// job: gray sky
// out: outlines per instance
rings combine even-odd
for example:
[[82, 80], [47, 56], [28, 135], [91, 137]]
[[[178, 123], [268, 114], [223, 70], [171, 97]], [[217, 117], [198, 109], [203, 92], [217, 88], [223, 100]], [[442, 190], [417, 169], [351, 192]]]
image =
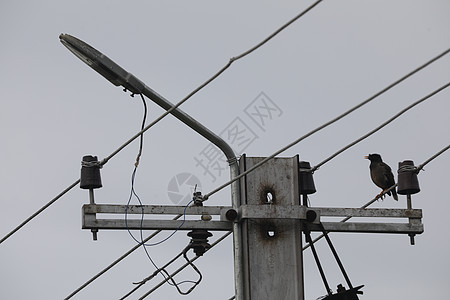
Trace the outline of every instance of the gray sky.
[[[80, 61], [59, 42], [59, 33], [75, 35], [105, 54], [172, 102], [177, 102], [221, 68], [232, 57], [244, 52], [309, 5], [310, 1], [286, 1], [281, 4], [270, 1], [225, 2], [197, 1], [182, 2], [110, 1], [1, 1], [0, 8], [1, 67], [0, 80], [1, 105], [0, 112], [2, 215], [0, 219], [0, 238], [79, 178], [81, 156], [89, 154], [104, 158], [139, 130], [143, 110], [141, 100], [122, 92]], [[219, 135], [238, 123], [253, 133], [241, 142], [233, 141], [239, 155], [266, 156], [372, 95], [450, 46], [450, 2], [443, 0], [366, 1], [325, 1], [257, 51], [237, 62], [221, 76], [183, 105], [182, 109]], [[363, 299], [403, 299], [444, 298], [450, 276], [450, 244], [447, 220], [450, 203], [445, 189], [450, 158], [448, 151], [432, 162], [419, 175], [421, 192], [413, 197], [413, 207], [423, 209], [425, 233], [416, 237], [416, 246], [410, 246], [408, 236], [375, 234], [333, 234], [332, 239], [354, 285], [365, 284]], [[90, 231], [81, 229], [81, 206], [89, 201], [87, 192], [76, 187], [17, 233], [0, 245], [0, 299], [62, 299], [134, 245], [134, 241], [126, 231], [99, 231], [99, 241], [93, 242]], [[418, 165], [449, 144], [450, 93], [447, 89], [413, 109], [382, 130], [327, 163], [314, 174], [317, 193], [310, 197], [312, 206], [358, 207], [372, 199], [380, 191], [370, 180], [367, 160], [362, 158], [369, 153], [380, 153], [396, 173], [398, 161], [412, 159]], [[170, 115], [147, 132], [135, 187], [144, 204], [176, 204], [168, 193], [170, 180], [181, 173], [189, 173], [197, 178], [205, 194], [229, 179], [229, 171], [204, 170], [196, 163], [209, 143]], [[383, 122], [411, 103], [448, 82], [450, 59], [448, 55], [351, 115], [283, 153], [287, 157], [297, 155], [314, 165]], [[202, 282], [186, 299], [229, 299], [234, 293], [232, 247], [230, 237], [196, 262], [204, 277]], [[141, 248], [72, 299], [118, 299], [133, 288], [133, 283], [153, 273], [154, 268]], [[136, 141], [111, 160], [102, 170], [103, 188], [96, 191], [96, 202], [122, 204], [128, 201], [131, 174], [138, 149]], [[162, 265], [185, 247], [189, 240], [183, 230], [163, 244], [147, 249], [157, 264]], [[305, 299], [314, 299], [326, 293], [309, 249], [305, 254]], [[317, 247], [331, 287], [344, 282], [323, 240]], [[277, 106], [276, 113], [262, 125], [245, 114], [263, 97]], [[147, 299], [181, 299], [174, 287], [165, 285]], [[229, 188], [210, 197], [209, 205], [231, 205]], [[389, 197], [372, 207], [406, 208], [405, 195], [396, 203]], [[164, 111], [149, 101], [149, 122]], [[135, 299], [163, 278], [159, 277], [129, 298]], [[178, 280], [196, 280], [195, 274], [187, 269]], [[180, 186], [180, 195], [192, 192], [190, 186]], [[157, 242], [170, 233], [164, 233], [153, 240]], [[213, 242], [221, 234], [214, 232]]]

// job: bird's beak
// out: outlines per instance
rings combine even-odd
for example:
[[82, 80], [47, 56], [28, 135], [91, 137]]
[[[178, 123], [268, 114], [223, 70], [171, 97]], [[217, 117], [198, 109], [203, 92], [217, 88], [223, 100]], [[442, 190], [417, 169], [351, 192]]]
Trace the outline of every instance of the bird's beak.
[[364, 156], [365, 159], [369, 159], [369, 156]]

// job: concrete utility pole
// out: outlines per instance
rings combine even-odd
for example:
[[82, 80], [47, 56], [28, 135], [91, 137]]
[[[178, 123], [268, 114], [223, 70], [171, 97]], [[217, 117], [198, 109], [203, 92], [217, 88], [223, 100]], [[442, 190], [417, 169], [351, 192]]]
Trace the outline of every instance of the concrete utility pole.
[[[299, 177], [298, 156], [291, 158], [274, 158], [244, 177], [241, 183], [241, 193], [242, 205], [240, 209], [241, 228], [244, 245], [243, 249], [244, 253], [242, 262], [244, 271], [245, 293], [244, 299], [304, 299], [303, 278], [302, 243], [302, 231], [300, 219], [290, 217], [289, 209], [299, 206]], [[243, 156], [240, 161], [240, 168], [242, 172], [263, 160], [264, 158], [247, 157]], [[286, 212], [278, 211], [276, 207], [287, 208]], [[279, 216], [274, 215], [278, 212]]]
[[[299, 165], [298, 156], [290, 158], [274, 158], [245, 176], [231, 184], [231, 207], [201, 206], [201, 195], [193, 195], [199, 199], [199, 207], [145, 205], [141, 206], [109, 205], [100, 205], [95, 203], [93, 189], [101, 187], [99, 164], [90, 157], [84, 163], [82, 170], [81, 187], [89, 189], [90, 203], [83, 206], [83, 229], [90, 229], [96, 238], [98, 230], [112, 229], [125, 230], [131, 229], [154, 230], [193, 230], [192, 237], [207, 236], [204, 230], [233, 232], [235, 283], [235, 300], [286, 299], [304, 299], [302, 248], [302, 235], [303, 227], [307, 228], [306, 235], [309, 231], [344, 232], [398, 233], [411, 235], [423, 233], [422, 211], [414, 208], [409, 204], [407, 209], [315, 208], [300, 204], [299, 181]], [[78, 57], [116, 86], [122, 86], [133, 94], [143, 94], [172, 114], [181, 121], [213, 143], [224, 152], [230, 165], [230, 178], [235, 178], [265, 158], [242, 157], [239, 162], [230, 146], [218, 136], [148, 87], [136, 77], [126, 71], [100, 52], [73, 36], [62, 34], [60, 38], [62, 43]], [[378, 222], [366, 223], [320, 222], [323, 216], [342, 217], [407, 218], [409, 223], [394, 223]], [[153, 214], [176, 215], [197, 215], [200, 219], [183, 221], [177, 220], [146, 219], [142, 222], [135, 219], [125, 221], [125, 214], [142, 214]], [[111, 219], [101, 218], [102, 214], [119, 214], [124, 217]], [[206, 215], [220, 215], [219, 221], [200, 217]], [[345, 291], [345, 287], [339, 286], [340, 292]], [[407, 194], [415, 192], [406, 190]]]

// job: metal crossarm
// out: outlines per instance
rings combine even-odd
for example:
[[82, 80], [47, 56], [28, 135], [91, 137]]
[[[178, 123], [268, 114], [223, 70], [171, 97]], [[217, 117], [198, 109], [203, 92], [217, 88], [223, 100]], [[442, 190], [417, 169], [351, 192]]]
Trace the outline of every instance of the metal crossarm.
[[[227, 206], [194, 206], [190, 207], [180, 206], [145, 205], [140, 206], [136, 205], [125, 206], [121, 205], [89, 204], [83, 206], [83, 229], [134, 229], [155, 230], [159, 229], [172, 230], [178, 229], [182, 230], [205, 229], [209, 230], [226, 231], [232, 230], [232, 222], [241, 222], [246, 219], [287, 219], [307, 220], [312, 214], [314, 217], [309, 226], [311, 231], [323, 231], [318, 224], [322, 222], [323, 226], [327, 232], [388, 233], [405, 234], [422, 234], [424, 230], [421, 220], [423, 211], [419, 209], [377, 209], [308, 207], [300, 205], [243, 205], [237, 210]], [[216, 216], [216, 220], [205, 221], [201, 220], [166, 220], [145, 218], [141, 220], [136, 218], [130, 219], [125, 223], [125, 214], [132, 215], [140, 214], [149, 215], [203, 215]], [[373, 219], [377, 222], [354, 222], [322, 221], [329, 217], [349, 217], [356, 218], [360, 217]], [[404, 219], [408, 221], [404, 223], [396, 222], [389, 222], [378, 220], [387, 218]], [[232, 214], [236, 214], [236, 220], [229, 218]], [[116, 218], [103, 218], [102, 215], [113, 216]]]

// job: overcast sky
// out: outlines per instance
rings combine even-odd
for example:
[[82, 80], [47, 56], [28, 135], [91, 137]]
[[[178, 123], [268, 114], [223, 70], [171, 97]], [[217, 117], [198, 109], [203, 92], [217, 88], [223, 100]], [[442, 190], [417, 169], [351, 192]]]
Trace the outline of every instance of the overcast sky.
[[[0, 77], [1, 199], [0, 238], [79, 178], [81, 157], [88, 154], [104, 158], [137, 132], [142, 122], [143, 107], [139, 97], [131, 98], [80, 61], [61, 44], [58, 37], [62, 33], [71, 34], [92, 45], [172, 102], [177, 102], [225, 65], [228, 60], [253, 46], [312, 3], [308, 1], [221, 1], [5, 1], [0, 2]], [[233, 64], [226, 72], [180, 107], [231, 144], [239, 155], [267, 156], [299, 137], [371, 96], [410, 71], [450, 47], [450, 2], [444, 0], [361, 1], [324, 1], [257, 51]], [[450, 276], [450, 230], [447, 222], [450, 203], [447, 190], [450, 155], [448, 150], [419, 173], [421, 192], [412, 196], [414, 208], [423, 208], [425, 232], [416, 237], [416, 246], [411, 246], [407, 235], [338, 233], [330, 236], [354, 285], [365, 284], [363, 299], [403, 299], [446, 298]], [[89, 202], [88, 192], [77, 186], [15, 234], [0, 245], [0, 299], [62, 299], [136, 244], [126, 231], [100, 231], [95, 243], [89, 230], [81, 230], [81, 206]], [[379, 152], [396, 174], [399, 161], [411, 159], [418, 165], [449, 144], [450, 89], [446, 89], [408, 112], [380, 131], [323, 165], [314, 175], [317, 192], [309, 198], [312, 206], [360, 207], [381, 191], [370, 181], [367, 154]], [[221, 160], [202, 168], [209, 142], [170, 115], [146, 133], [135, 189], [144, 204], [187, 204], [181, 198], [193, 191], [189, 183], [178, 187], [175, 180], [187, 173], [205, 194], [229, 179], [229, 169], [217, 170]], [[450, 55], [448, 55], [344, 119], [287, 150], [280, 156], [289, 157], [299, 154], [301, 159], [316, 165], [339, 149], [373, 129], [408, 105], [449, 82]], [[234, 295], [232, 239], [229, 237], [196, 262], [204, 277], [200, 285], [188, 296], [180, 296], [175, 288], [166, 284], [147, 299], [228, 299]], [[72, 299], [118, 299], [133, 288], [134, 284], [155, 271], [142, 248], [138, 250], [80, 292]], [[131, 177], [139, 144], [134, 142], [107, 163], [101, 171], [103, 187], [95, 192], [97, 203], [127, 204]], [[167, 241], [148, 250], [156, 264], [163, 265], [189, 243], [186, 231], [180, 231]], [[314, 299], [326, 294], [310, 250], [304, 252], [305, 299]], [[344, 282], [325, 242], [320, 241], [317, 248], [331, 287]], [[262, 101], [269, 104], [274, 113], [262, 123], [249, 112]], [[208, 205], [231, 205], [230, 189], [226, 188], [209, 198]], [[372, 206], [381, 208], [407, 208], [405, 195], [396, 203], [390, 196]], [[148, 99], [148, 123], [165, 112]], [[161, 275], [146, 284], [128, 299], [137, 299], [161, 280]], [[230, 128], [246, 129], [246, 136], [235, 139], [226, 135]], [[195, 280], [197, 275], [187, 268], [176, 280]], [[160, 241], [171, 232], [165, 232], [151, 241]], [[223, 233], [214, 232], [212, 242]]]

